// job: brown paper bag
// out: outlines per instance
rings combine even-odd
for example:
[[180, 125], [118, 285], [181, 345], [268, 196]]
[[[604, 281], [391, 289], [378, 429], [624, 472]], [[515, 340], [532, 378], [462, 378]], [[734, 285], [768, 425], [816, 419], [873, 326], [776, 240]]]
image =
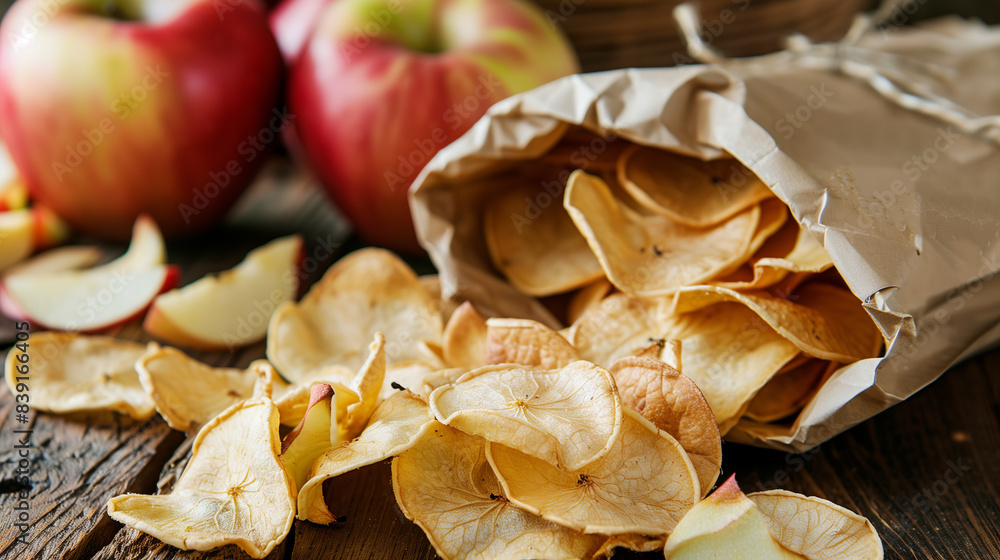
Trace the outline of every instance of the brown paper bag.
[[888, 340], [886, 355], [839, 368], [789, 428], [742, 420], [727, 439], [773, 448], [804, 451], [914, 394], [953, 364], [1000, 341], [1000, 187], [1000, 31], [950, 18], [917, 29], [887, 33], [877, 29], [841, 45], [799, 45], [792, 50], [754, 59], [662, 69], [626, 70], [571, 76], [496, 104], [468, 133], [436, 155], [416, 180], [410, 194], [418, 236], [440, 271], [444, 292], [461, 294], [493, 314], [554, 321], [539, 303], [516, 292], [494, 273], [483, 241], [481, 211], [489, 193], [505, 188], [504, 174], [546, 153], [573, 124], [604, 135], [712, 159], [729, 153], [751, 169], [788, 205], [795, 219], [821, 240], [844, 279]]

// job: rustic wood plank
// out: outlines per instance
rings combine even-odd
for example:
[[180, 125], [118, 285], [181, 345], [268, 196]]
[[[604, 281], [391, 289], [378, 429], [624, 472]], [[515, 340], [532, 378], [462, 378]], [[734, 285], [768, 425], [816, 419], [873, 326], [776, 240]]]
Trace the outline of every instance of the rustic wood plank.
[[103, 513], [107, 500], [120, 493], [146, 491], [153, 487], [162, 464], [182, 438], [159, 419], [140, 422], [115, 414], [53, 416], [31, 412], [29, 424], [18, 424], [13, 417], [13, 398], [9, 391], [3, 389], [0, 398], [0, 416], [4, 430], [0, 450], [0, 464], [12, 466], [4, 475], [10, 477], [18, 461], [13, 428], [24, 426], [32, 430], [29, 475], [31, 483], [27, 507], [30, 518], [26, 545], [14, 542], [21, 531], [12, 524], [14, 508], [19, 502], [20, 485], [6, 477], [0, 484], [5, 490], [0, 496], [0, 510], [9, 522], [0, 527], [0, 558], [58, 558], [68, 551], [84, 550], [111, 540], [118, 527]]

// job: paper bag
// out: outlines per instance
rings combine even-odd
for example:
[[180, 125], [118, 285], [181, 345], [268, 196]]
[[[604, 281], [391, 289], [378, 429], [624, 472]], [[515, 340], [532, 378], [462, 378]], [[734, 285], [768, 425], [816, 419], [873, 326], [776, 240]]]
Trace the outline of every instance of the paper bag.
[[598, 134], [712, 159], [730, 153], [756, 174], [788, 205], [794, 218], [821, 240], [839, 271], [887, 340], [885, 356], [845, 365], [832, 376], [789, 428], [742, 420], [726, 439], [779, 449], [804, 451], [916, 393], [955, 363], [1000, 341], [1000, 149], [996, 114], [1000, 113], [1000, 31], [978, 24], [946, 19], [917, 30], [870, 32], [852, 45], [819, 45], [721, 65], [692, 65], [666, 69], [624, 70], [568, 77], [498, 103], [464, 136], [438, 153], [417, 179], [409, 195], [419, 238], [439, 270], [444, 290], [471, 300], [490, 313], [553, 322], [541, 304], [514, 291], [492, 268], [483, 238], [482, 209], [491, 192], [507, 187], [502, 174], [546, 153], [571, 126], [578, 125]]

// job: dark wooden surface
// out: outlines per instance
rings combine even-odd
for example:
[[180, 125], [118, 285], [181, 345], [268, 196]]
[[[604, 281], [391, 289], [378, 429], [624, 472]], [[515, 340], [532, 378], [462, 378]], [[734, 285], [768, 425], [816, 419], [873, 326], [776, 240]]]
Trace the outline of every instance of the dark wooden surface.
[[[824, 497], [869, 517], [884, 540], [887, 558], [1000, 559], [1000, 351], [995, 350], [960, 364], [913, 398], [805, 454], [793, 455], [730, 444], [724, 446], [724, 477], [734, 472], [746, 492], [776, 487]], [[23, 426], [15, 421], [11, 393], [0, 388], [0, 560], [41, 559], [231, 559], [248, 557], [232, 545], [209, 553], [183, 552], [111, 520], [103, 511], [107, 500], [119, 493], [167, 491], [188, 459], [189, 441], [157, 419], [139, 423], [113, 414], [61, 416], [31, 412], [34, 448], [30, 452], [30, 529], [27, 546], [13, 542], [19, 530], [12, 526], [20, 488], [12, 474], [17, 462], [13, 429]], [[335, 512], [348, 516], [346, 522], [331, 528], [297, 521], [290, 534], [269, 559], [378, 559], [429, 560], [436, 557], [421, 531], [402, 516], [393, 499], [387, 462], [335, 479], [331, 489]], [[290, 180], [279, 171], [276, 175], [287, 184], [279, 194], [286, 203], [283, 221], [254, 213], [260, 206], [273, 207], [274, 188], [257, 190], [229, 225], [194, 239], [169, 243], [169, 260], [182, 266], [184, 283], [236, 264], [248, 250], [276, 236], [298, 230], [305, 238], [309, 257], [319, 246], [342, 241], [346, 232], [320, 196], [306, 182]], [[262, 343], [231, 353], [191, 353], [214, 365], [244, 366], [264, 354]], [[334, 256], [318, 260], [309, 281], [315, 280], [337, 257], [361, 245], [348, 237]], [[139, 324], [129, 324], [113, 333], [127, 339], [145, 340]], [[430, 269], [428, 262], [413, 260], [422, 273]], [[615, 558], [663, 558], [622, 553]], [[10, 338], [11, 325], [4, 324], [0, 336]], [[108, 247], [109, 255], [124, 247]]]

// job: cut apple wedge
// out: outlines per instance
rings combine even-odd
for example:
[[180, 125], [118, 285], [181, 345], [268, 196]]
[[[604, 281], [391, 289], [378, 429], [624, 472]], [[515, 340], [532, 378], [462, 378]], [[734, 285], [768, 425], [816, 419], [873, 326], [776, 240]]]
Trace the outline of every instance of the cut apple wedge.
[[33, 234], [34, 224], [31, 212], [27, 210], [13, 210], [15, 211], [0, 212], [0, 270], [6, 269], [30, 255], [34, 248], [35, 243]]
[[149, 218], [141, 217], [136, 222], [131, 245], [123, 256], [107, 264], [84, 270], [59, 270], [47, 272], [21, 273], [6, 276], [0, 288], [0, 306], [5, 314], [13, 318], [28, 320], [43, 328], [70, 331], [95, 331], [118, 325], [139, 316], [158, 294], [175, 286], [179, 276], [176, 267], [162, 265], [165, 255], [162, 237], [156, 225]]
[[299, 283], [297, 268], [302, 256], [303, 239], [296, 235], [275, 240], [250, 252], [242, 262], [233, 268], [215, 275], [209, 275], [182, 288], [169, 291], [156, 298], [144, 322], [144, 329], [157, 338], [173, 344], [202, 349], [228, 349], [253, 343], [264, 338], [272, 312], [281, 304], [294, 299]]
[[81, 246], [60, 247], [45, 251], [16, 264], [6, 271], [6, 277], [10, 277], [23, 274], [33, 274], [59, 272], [84, 269], [95, 265], [101, 260], [102, 252], [97, 246]]

